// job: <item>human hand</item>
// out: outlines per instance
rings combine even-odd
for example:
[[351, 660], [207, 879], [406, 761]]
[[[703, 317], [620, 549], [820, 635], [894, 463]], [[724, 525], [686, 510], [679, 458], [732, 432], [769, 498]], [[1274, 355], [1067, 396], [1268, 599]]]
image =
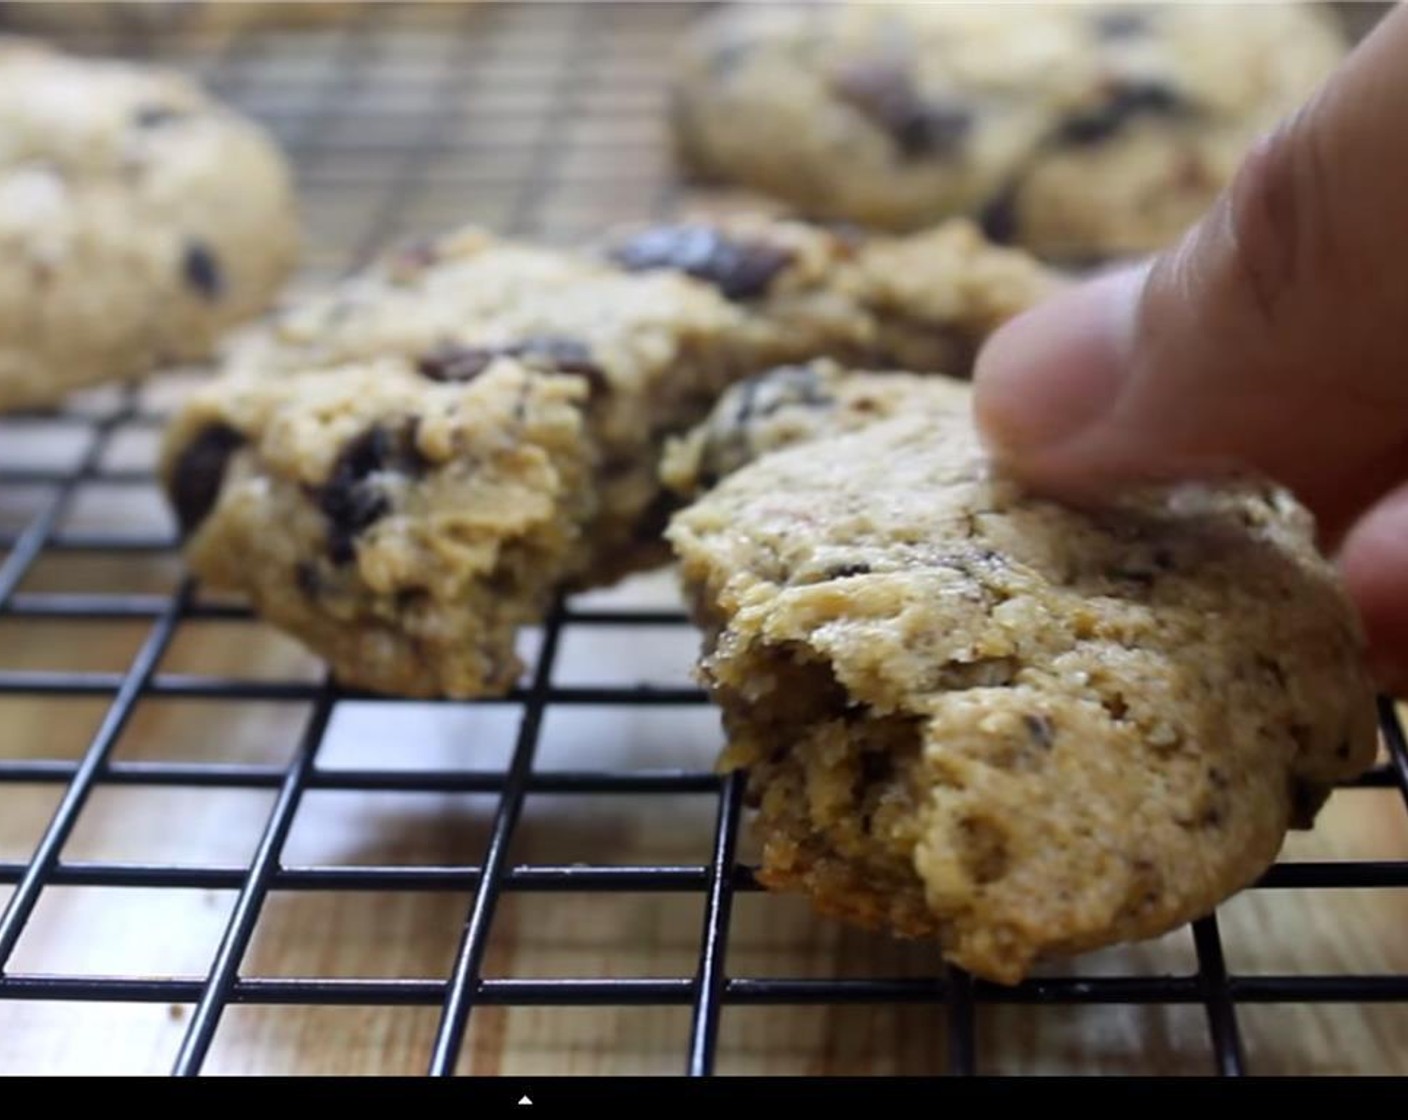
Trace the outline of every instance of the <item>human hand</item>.
[[1254, 148], [1226, 193], [1179, 245], [1142, 265], [1109, 273], [1027, 312], [996, 333], [977, 360], [975, 417], [994, 455], [1013, 473], [1038, 489], [1079, 498], [1124, 480], [1212, 475], [1231, 468], [1256, 468], [1293, 490], [1316, 514], [1325, 546], [1334, 550], [1367, 629], [1372, 662], [1384, 688], [1408, 695], [1408, 126], [1408, 5], [1390, 12], [1304, 109]]

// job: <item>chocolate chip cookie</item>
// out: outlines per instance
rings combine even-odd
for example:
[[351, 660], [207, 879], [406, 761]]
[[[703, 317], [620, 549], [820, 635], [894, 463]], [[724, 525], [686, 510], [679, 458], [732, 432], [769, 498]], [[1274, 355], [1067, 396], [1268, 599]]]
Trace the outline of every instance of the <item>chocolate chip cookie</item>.
[[512, 646], [518, 626], [540, 620], [568, 557], [581, 547], [580, 530], [594, 510], [588, 476], [593, 465], [582, 419], [589, 384], [580, 376], [528, 365], [509, 355], [491, 355], [473, 377], [429, 379], [406, 361], [363, 361], [301, 374], [296, 378], [232, 378], [197, 395], [174, 422], [168, 487], [193, 566], [210, 584], [247, 590], [256, 609], [325, 654], [345, 680], [410, 694], [506, 689], [517, 675]]
[[980, 217], [989, 235], [1055, 257], [1080, 259], [1152, 249], [1172, 239], [1201, 213], [1229, 178], [1252, 138], [1298, 106], [1343, 55], [1343, 34], [1335, 20], [1311, 4], [850, 4], [736, 4], [701, 23], [680, 54], [673, 118], [679, 152], [697, 172], [771, 192], [813, 216], [840, 217], [900, 230], [958, 214]]
[[[796, 445], [764, 453], [674, 518], [669, 531], [693, 610], [707, 637], [700, 673], [725, 715], [728, 767], [746, 767], [764, 848], [760, 877], [769, 887], [805, 892], [821, 910], [866, 925], [939, 940], [948, 959], [988, 979], [1014, 983], [1040, 958], [1156, 935], [1205, 913], [1268, 867], [1290, 826], [1308, 826], [1332, 785], [1366, 769], [1376, 749], [1373, 692], [1361, 663], [1358, 624], [1328, 565], [1315, 550], [1310, 516], [1281, 490], [1249, 480], [1145, 490], [1083, 512], [1034, 497], [992, 471], [971, 425], [963, 388], [916, 380], [798, 384], [795, 371], [765, 379], [754, 396], [779, 402], [757, 437]], [[716, 416], [702, 442], [709, 446], [739, 423]]]
[[76, 387], [149, 373], [155, 367], [205, 357], [223, 329], [262, 310], [293, 265], [298, 241], [291, 179], [279, 153], [259, 128], [216, 103], [179, 75], [118, 62], [78, 60], [20, 40], [0, 39], [0, 285], [0, 409], [54, 403]]
[[[901, 238], [864, 238], [797, 223], [741, 218], [720, 224], [700, 220], [630, 231], [598, 251], [573, 254], [502, 241], [474, 229], [396, 249], [366, 272], [281, 314], [231, 354], [227, 373], [178, 415], [168, 434], [163, 469], [196, 572], [215, 585], [248, 591], [262, 613], [329, 659], [344, 683], [386, 692], [464, 696], [504, 691], [518, 674], [511, 627], [541, 617], [549, 591], [599, 584], [667, 557], [660, 533], [673, 502], [658, 478], [665, 440], [697, 423], [731, 382], [772, 365], [824, 354], [846, 361], [907, 362], [917, 369], [963, 371], [985, 332], [1047, 291], [1053, 278], [1022, 253], [992, 247], [964, 222]], [[407, 421], [475, 393], [498, 362], [577, 391], [558, 405], [576, 414], [574, 434], [561, 423], [533, 489], [539, 497], [527, 519], [519, 480], [485, 475], [485, 452], [464, 445], [454, 468], [486, 488], [483, 511], [471, 525], [459, 512], [464, 498], [406, 465], [408, 458], [353, 455], [373, 431], [403, 431]], [[278, 413], [279, 429], [307, 432], [302, 452], [273, 454], [259, 414]], [[396, 402], [351, 390], [330, 404], [340, 378], [359, 385], [380, 374], [395, 379]], [[518, 412], [498, 427], [501, 456], [528, 455]], [[335, 477], [351, 456], [356, 496], [328, 502]], [[532, 562], [521, 561], [530, 534]]]

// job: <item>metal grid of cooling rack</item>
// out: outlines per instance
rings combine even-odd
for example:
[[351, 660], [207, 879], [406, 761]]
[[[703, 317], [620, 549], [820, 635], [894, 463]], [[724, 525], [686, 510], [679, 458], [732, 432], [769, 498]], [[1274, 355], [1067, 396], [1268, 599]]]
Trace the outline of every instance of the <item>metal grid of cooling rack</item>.
[[[677, 610], [558, 605], [545, 627], [527, 680], [500, 704], [518, 716], [511, 752], [503, 768], [418, 770], [325, 768], [318, 755], [337, 708], [361, 700], [323, 679], [246, 679], [170, 670], [164, 664], [184, 628], [248, 623], [244, 607], [208, 598], [184, 578], [167, 594], [29, 586], [30, 577], [50, 557], [164, 557], [176, 551], [171, 532], [71, 528], [69, 515], [92, 488], [153, 488], [150, 466], [114, 466], [111, 452], [127, 434], [156, 431], [162, 416], [149, 390], [129, 389], [57, 413], [5, 418], [0, 441], [22, 437], [27, 427], [76, 433], [83, 449], [58, 467], [0, 459], [0, 488], [37, 495], [0, 524], [0, 648], [9, 622], [28, 628], [125, 623], [144, 630], [134, 654], [120, 670], [0, 668], [0, 699], [92, 700], [106, 707], [85, 747], [74, 758], [46, 758], [42, 743], [0, 754], [0, 786], [40, 786], [62, 791], [29, 856], [0, 863], [0, 888], [12, 888], [0, 918], [0, 1008], [9, 1000], [150, 1003], [188, 1007], [173, 1071], [199, 1073], [229, 1008], [246, 1005], [438, 1008], [424, 1067], [436, 1075], [455, 1071], [470, 1022], [491, 1007], [688, 1007], [690, 1027], [677, 1066], [696, 1076], [714, 1071], [721, 1019], [744, 1005], [926, 1005], [944, 1007], [947, 1070], [962, 1075], [984, 1068], [976, 1020], [996, 1005], [1192, 1005], [1206, 1017], [1206, 1071], [1236, 1076], [1246, 1070], [1238, 1013], [1249, 1005], [1408, 1003], [1408, 974], [1230, 974], [1216, 915], [1193, 924], [1196, 967], [1182, 973], [1038, 977], [1009, 989], [973, 980], [951, 967], [916, 976], [747, 976], [729, 970], [734, 896], [758, 889], [739, 855], [742, 779], [697, 769], [538, 770], [534, 761], [546, 714], [573, 706], [700, 707], [705, 699], [693, 688], [577, 687], [555, 684], [553, 668], [565, 635], [588, 628], [687, 627]], [[197, 72], [220, 93], [270, 124], [298, 166], [310, 226], [309, 279], [340, 273], [390, 237], [469, 218], [540, 239], [573, 239], [603, 224], [677, 206], [659, 151], [660, 78], [668, 44], [692, 13], [682, 5], [475, 5], [420, 8], [368, 6], [335, 25], [297, 32], [264, 29], [214, 41], [194, 35], [155, 44], [116, 43], [127, 52], [144, 46]], [[471, 899], [448, 974], [441, 978], [259, 977], [243, 970], [261, 912], [274, 893], [355, 891], [467, 893]], [[493, 977], [484, 968], [496, 914], [506, 896], [534, 892], [643, 892], [704, 898], [692, 972], [668, 976]], [[40, 973], [15, 968], [15, 952], [46, 891], [79, 886], [232, 891], [234, 900], [204, 975], [188, 979]], [[477, 864], [299, 864], [285, 858], [285, 843], [306, 798], [317, 791], [476, 793], [495, 799], [482, 858]], [[264, 790], [273, 801], [248, 861], [198, 864], [66, 859], [65, 848], [95, 792], [116, 787]], [[713, 844], [706, 863], [515, 863], [511, 846], [527, 798], [541, 794], [713, 797]], [[297, 749], [286, 764], [123, 759], [114, 750], [140, 706], [156, 698], [231, 703], [299, 701], [306, 712]], [[1280, 862], [1256, 886], [1260, 890], [1408, 888], [1408, 860]], [[1380, 705], [1387, 760], [1355, 784], [1408, 803], [1408, 749], [1392, 704]], [[101, 33], [74, 36], [74, 46], [113, 47]]]

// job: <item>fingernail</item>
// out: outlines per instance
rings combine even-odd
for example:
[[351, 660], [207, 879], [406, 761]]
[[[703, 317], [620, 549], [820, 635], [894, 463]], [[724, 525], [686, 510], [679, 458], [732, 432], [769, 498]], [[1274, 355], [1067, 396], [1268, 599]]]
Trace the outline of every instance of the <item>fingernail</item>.
[[1134, 312], [1149, 268], [1146, 264], [1110, 273], [1058, 294], [1007, 323], [993, 335], [979, 355], [975, 369], [975, 416], [986, 445], [998, 457], [1021, 459], [1051, 450], [1078, 435], [1110, 410], [1124, 382], [1132, 343]]

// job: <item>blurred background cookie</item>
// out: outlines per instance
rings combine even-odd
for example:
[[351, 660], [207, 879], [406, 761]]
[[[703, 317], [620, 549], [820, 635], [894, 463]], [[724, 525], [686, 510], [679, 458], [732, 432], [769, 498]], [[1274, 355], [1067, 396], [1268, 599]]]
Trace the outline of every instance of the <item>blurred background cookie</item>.
[[732, 6], [700, 23], [680, 54], [673, 117], [676, 146], [685, 163], [701, 174], [773, 193], [808, 214], [905, 229], [957, 213], [980, 216], [989, 234], [1053, 257], [1085, 259], [1152, 249], [1172, 239], [1201, 213], [1231, 176], [1251, 139], [1298, 105], [1343, 55], [1344, 33], [1328, 10], [1310, 5], [1035, 5], [1018, 11], [1011, 5], [848, 3]]
[[212, 100], [181, 76], [118, 62], [79, 60], [21, 40], [0, 42], [0, 338], [0, 408], [51, 403], [78, 386], [151, 372], [155, 368], [207, 356], [221, 331], [265, 307], [294, 264], [297, 242], [294, 196], [284, 159], [258, 127]]

